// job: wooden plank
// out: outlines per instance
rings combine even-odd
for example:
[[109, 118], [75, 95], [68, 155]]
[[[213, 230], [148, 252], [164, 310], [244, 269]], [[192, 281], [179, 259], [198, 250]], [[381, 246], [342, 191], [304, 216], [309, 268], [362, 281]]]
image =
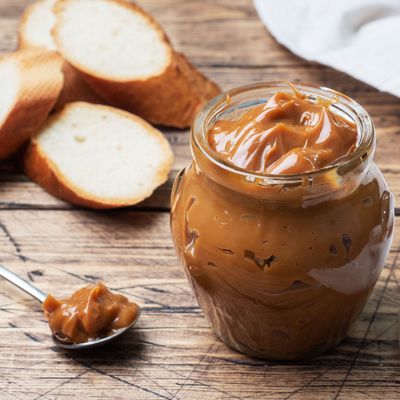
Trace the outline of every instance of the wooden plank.
[[[378, 142], [375, 160], [384, 173], [391, 189], [394, 193], [398, 204], [400, 204], [400, 169], [398, 151], [398, 143], [400, 136], [400, 100], [372, 89], [367, 85], [358, 82], [337, 71], [312, 67], [306, 68], [301, 67], [273, 68], [219, 68], [211, 67], [202, 69], [217, 81], [225, 89], [264, 80], [289, 79], [289, 80], [312, 81], [317, 84], [329, 86], [344, 92], [357, 100], [367, 108], [376, 125]], [[0, 208], [70, 208], [66, 204], [52, 197], [36, 186], [9, 164], [3, 162], [0, 166], [1, 173], [0, 178]], [[190, 164], [191, 160], [189, 145], [189, 131], [183, 130], [162, 129], [172, 146], [175, 156], [175, 161], [169, 182], [161, 188], [150, 198], [136, 208], [169, 209], [169, 196], [173, 178], [179, 170]]]
[[[287, 52], [282, 51], [282, 47], [274, 41], [272, 37], [265, 35], [265, 28], [258, 18], [250, 1], [231, 1], [193, 0], [189, 1], [175, 0], [150, 1], [143, 0], [137, 2], [156, 17], [165, 29], [176, 49], [183, 52], [194, 62], [201, 65], [232, 64], [236, 65], [299, 64], [299, 58]], [[32, 2], [31, 0], [1, 0], [0, 5], [0, 52], [10, 51], [16, 47], [17, 39], [15, 34], [18, 24], [18, 19], [22, 12], [24, 6]]]
[[397, 398], [400, 394], [398, 346], [398, 305], [400, 301], [398, 259], [400, 248], [399, 220], [392, 250], [378, 284], [364, 311], [352, 329], [348, 338], [335, 350], [315, 359], [294, 363], [270, 362], [248, 358], [229, 349], [215, 338], [195, 301], [174, 253], [169, 232], [169, 217], [167, 213], [64, 211], [0, 211], [1, 228], [0, 247], [3, 263], [45, 291], [50, 291], [57, 295], [66, 295], [87, 282], [103, 279], [115, 290], [127, 295], [144, 308], [138, 327], [112, 346], [92, 353], [65, 353], [57, 350], [49, 339], [48, 329], [38, 304], [6, 282], [0, 281], [0, 383], [0, 397], [32, 399], [42, 395], [46, 399], [67, 398], [79, 392], [94, 398], [187, 399], [204, 399], [259, 398], [263, 396], [273, 399], [294, 398], [337, 399]]
[[[1, 163], [0, 165], [0, 210], [15, 209], [76, 209], [76, 207], [56, 198], [49, 194], [17, 170], [13, 170], [7, 175], [2, 174]], [[132, 210], [153, 210], [168, 211], [170, 208], [170, 194], [174, 178], [179, 170], [190, 163], [190, 153], [176, 160], [176, 166], [171, 172], [168, 182], [156, 190], [152, 196], [136, 206], [129, 208]], [[389, 186], [390, 190], [394, 193], [396, 205], [400, 206], [400, 170], [396, 165], [392, 166], [383, 167], [382, 171]]]

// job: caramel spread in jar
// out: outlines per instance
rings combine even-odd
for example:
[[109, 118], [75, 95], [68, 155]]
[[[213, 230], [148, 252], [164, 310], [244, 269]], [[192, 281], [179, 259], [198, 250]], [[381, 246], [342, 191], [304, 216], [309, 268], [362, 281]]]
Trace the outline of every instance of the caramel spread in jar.
[[292, 93], [278, 92], [271, 97], [267, 103], [256, 106], [247, 111], [237, 119], [231, 120], [219, 120], [210, 128], [208, 138], [210, 146], [223, 159], [243, 169], [254, 172], [269, 174], [294, 174], [314, 171], [337, 162], [340, 158], [349, 154], [355, 150], [358, 136], [356, 124], [332, 112], [329, 108], [330, 104], [319, 99], [313, 101], [296, 90]]
[[[345, 96], [325, 89], [298, 85], [303, 94], [295, 93], [286, 83], [274, 83], [233, 90], [228, 104], [223, 97], [212, 102], [196, 118], [192, 131], [193, 164], [176, 177], [172, 195], [171, 228], [176, 249], [200, 305], [218, 337], [235, 349], [254, 356], [272, 359], [295, 359], [309, 357], [330, 349], [342, 340], [364, 306], [381, 272], [391, 244], [394, 218], [393, 198], [381, 173], [372, 160], [374, 149], [374, 128], [364, 108]], [[337, 102], [330, 102], [337, 94]]]
[[43, 308], [51, 330], [54, 335], [59, 339], [69, 343], [84, 343], [95, 339], [113, 335], [119, 330], [131, 324], [138, 316], [140, 309], [135, 303], [129, 302], [125, 296], [118, 294], [113, 294], [103, 283], [99, 283], [89, 285], [76, 291], [72, 296], [66, 299], [57, 300], [52, 295], [48, 295], [43, 304]]

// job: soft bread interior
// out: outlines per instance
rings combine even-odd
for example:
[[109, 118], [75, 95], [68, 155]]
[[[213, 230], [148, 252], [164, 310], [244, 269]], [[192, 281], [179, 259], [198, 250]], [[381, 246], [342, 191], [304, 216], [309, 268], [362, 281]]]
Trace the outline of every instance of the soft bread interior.
[[11, 111], [14, 105], [18, 100], [19, 89], [20, 83], [20, 71], [18, 63], [12, 60], [4, 60], [0, 62], [0, 86], [1, 90], [0, 107], [0, 126], [3, 124]]
[[172, 156], [168, 143], [162, 134], [140, 119], [124, 112], [118, 111], [109, 107], [89, 105], [85, 103], [73, 103], [64, 109], [59, 116], [52, 117], [35, 139], [40, 148], [41, 154], [53, 163], [64, 178], [78, 190], [83, 192], [92, 197], [107, 201], [126, 199], [142, 199], [146, 197], [160, 184], [160, 174], [165, 176], [170, 167]]
[[72, 64], [76, 63], [93, 74], [123, 80], [144, 78], [161, 74], [170, 62], [170, 48], [164, 40], [163, 34], [152, 25], [147, 17], [135, 9], [121, 3], [110, 0], [67, 0], [57, 4], [57, 22], [55, 36], [60, 49], [64, 55]]
[[23, 27], [23, 34], [25, 38], [31, 46], [43, 47], [49, 50], [56, 50], [56, 46], [52, 36], [51, 31], [55, 23], [55, 16], [52, 10], [57, 0], [42, 0], [32, 5], [25, 19]]

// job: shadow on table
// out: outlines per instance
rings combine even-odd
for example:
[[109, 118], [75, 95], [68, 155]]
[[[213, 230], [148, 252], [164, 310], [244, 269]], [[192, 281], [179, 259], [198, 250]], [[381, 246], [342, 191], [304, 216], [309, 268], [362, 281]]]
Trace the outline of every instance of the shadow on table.
[[100, 369], [103, 367], [107, 367], [107, 374], [114, 367], [120, 366], [127, 362], [133, 363], [138, 360], [141, 360], [145, 351], [145, 347], [141, 341], [143, 333], [138, 330], [133, 328], [107, 345], [89, 350], [84, 350], [68, 351], [55, 346], [50, 349], [59, 354], [60, 358], [67, 360], [72, 360], [85, 367], [101, 373]]

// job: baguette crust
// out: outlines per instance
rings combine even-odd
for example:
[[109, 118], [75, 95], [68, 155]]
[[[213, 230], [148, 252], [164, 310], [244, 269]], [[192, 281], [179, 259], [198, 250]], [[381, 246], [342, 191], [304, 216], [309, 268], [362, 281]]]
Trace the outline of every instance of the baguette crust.
[[139, 115], [151, 123], [179, 128], [185, 128], [189, 126], [197, 113], [204, 104], [220, 93], [220, 88], [208, 79], [191, 64], [185, 56], [174, 51], [168, 38], [157, 21], [135, 4], [129, 3], [122, 0], [106, 0], [111, 3], [116, 3], [127, 9], [127, 11], [141, 14], [158, 33], [160, 38], [170, 50], [170, 62], [158, 75], [128, 79], [121, 79], [116, 76], [106, 76], [90, 69], [68, 54], [64, 47], [60, 32], [63, 24], [63, 11], [71, 0], [59, 0], [56, 5], [54, 11], [56, 15], [56, 24], [53, 30], [53, 36], [59, 50], [65, 59], [79, 71], [93, 90], [112, 105]]
[[163, 147], [166, 155], [166, 161], [159, 167], [151, 188], [145, 189], [141, 195], [133, 198], [124, 198], [111, 200], [97, 197], [77, 187], [74, 183], [67, 179], [55, 163], [48, 159], [41, 149], [39, 144], [35, 137], [32, 139], [25, 153], [23, 163], [25, 171], [30, 178], [41, 186], [52, 195], [68, 202], [76, 205], [94, 209], [108, 209], [124, 207], [134, 205], [141, 202], [152, 194], [156, 188], [166, 182], [173, 163], [173, 154], [168, 143], [162, 134], [145, 121], [138, 117], [124, 111], [103, 105], [96, 105], [80, 102], [76, 102], [67, 105], [57, 113], [50, 117], [45, 126], [62, 117], [71, 107], [93, 107], [102, 108], [128, 118], [145, 127], [149, 134], [156, 136]]
[[61, 57], [55, 52], [37, 51], [16, 51], [0, 58], [0, 62], [12, 62], [19, 71], [20, 79], [18, 90], [13, 104], [3, 121], [0, 121], [0, 159], [6, 158], [14, 153], [33, 135], [48, 116], [56, 101], [63, 85], [63, 76], [61, 71], [62, 61]]
[[[55, 110], [59, 110], [66, 104], [70, 102], [82, 101], [97, 104], [104, 104], [105, 102], [100, 96], [93, 91], [85, 80], [76, 69], [71, 66], [67, 61], [63, 60], [62, 70], [64, 75], [64, 85], [57, 101], [54, 107]], [[31, 16], [39, 7], [43, 7], [45, 0], [38, 0], [26, 7], [20, 20], [18, 32], [18, 49], [34, 49], [52, 51], [57, 51], [56, 45], [49, 47], [44, 44], [40, 45], [32, 41], [27, 32], [27, 25]]]

